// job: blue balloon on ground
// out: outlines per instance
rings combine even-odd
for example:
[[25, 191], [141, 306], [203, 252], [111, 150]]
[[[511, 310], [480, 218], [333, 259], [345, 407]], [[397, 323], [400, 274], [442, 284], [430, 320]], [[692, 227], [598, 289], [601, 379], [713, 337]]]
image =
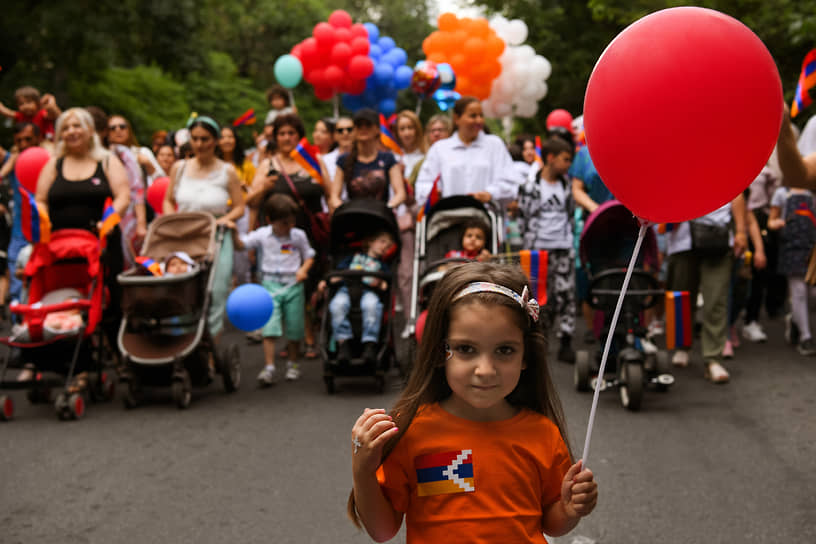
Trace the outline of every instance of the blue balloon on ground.
[[378, 41], [379, 37], [379, 32], [378, 28], [375, 24], [371, 23], [364, 23], [364, 26], [368, 32], [369, 39], [370, 43], [374, 44]]
[[257, 284], [245, 284], [234, 289], [227, 299], [226, 312], [231, 323], [237, 328], [246, 332], [254, 331], [262, 327], [269, 321], [274, 309], [274, 302], [272, 296], [261, 286]]
[[409, 87], [411, 83], [413, 75], [413, 71], [409, 66], [403, 65], [397, 68], [394, 75], [394, 85], [396, 89], [401, 90]]

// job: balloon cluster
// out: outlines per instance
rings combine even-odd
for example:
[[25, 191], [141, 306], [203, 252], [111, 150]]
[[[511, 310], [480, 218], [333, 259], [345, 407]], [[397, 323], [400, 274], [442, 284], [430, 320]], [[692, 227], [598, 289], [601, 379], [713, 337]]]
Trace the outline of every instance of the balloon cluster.
[[431, 33], [423, 42], [423, 47], [427, 60], [438, 64], [445, 63], [449, 64], [456, 75], [455, 90], [463, 95], [469, 95], [484, 100], [490, 96], [493, 80], [503, 72], [499, 58], [505, 48], [505, 43], [490, 26], [485, 18], [459, 18], [452, 13], [444, 13], [438, 17], [438, 30]]
[[546, 81], [551, 73], [551, 65], [545, 57], [536, 54], [531, 46], [522, 44], [527, 39], [528, 31], [526, 24], [521, 19], [509, 20], [501, 16], [497, 16], [491, 20], [490, 25], [497, 35], [508, 44], [500, 59], [502, 69], [500, 76], [493, 81], [489, 98], [483, 102], [485, 116], [498, 118], [513, 115], [524, 117], [532, 117], [536, 115], [539, 101], [546, 96], [548, 89]]
[[373, 66], [373, 71], [367, 77], [362, 88], [351, 91], [346, 91], [342, 98], [344, 107], [353, 111], [366, 107], [377, 110], [385, 115], [389, 115], [395, 112], [397, 92], [410, 86], [413, 73], [412, 69], [406, 65], [407, 55], [405, 51], [397, 46], [392, 38], [380, 35], [379, 30], [373, 23], [366, 23], [362, 26], [366, 32], [368, 46], [367, 55]]
[[370, 49], [369, 34], [363, 24], [352, 24], [351, 16], [343, 10], [336, 10], [330, 16], [327, 22], [320, 22], [313, 28], [313, 35], [293, 47], [291, 54], [301, 62], [305, 80], [313, 85], [315, 96], [321, 100], [329, 100], [338, 93], [362, 94], [367, 86], [367, 79], [375, 72], [375, 65], [369, 54]]
[[447, 63], [436, 64], [432, 61], [418, 61], [415, 66], [411, 83], [411, 88], [421, 100], [432, 96], [441, 110], [446, 111], [452, 107], [456, 100], [460, 98], [461, 94], [455, 91], [456, 83], [456, 77], [452, 67]]

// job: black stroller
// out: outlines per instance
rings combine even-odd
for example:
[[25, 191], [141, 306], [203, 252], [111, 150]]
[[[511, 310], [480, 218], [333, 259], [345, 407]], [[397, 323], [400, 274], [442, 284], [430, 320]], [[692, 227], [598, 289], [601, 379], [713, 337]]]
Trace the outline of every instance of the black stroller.
[[123, 358], [123, 369], [119, 378], [127, 387], [124, 397], [125, 408], [134, 408], [141, 399], [144, 386], [171, 387], [174, 401], [179, 408], [187, 408], [191, 402], [193, 385], [206, 385], [210, 382], [209, 357], [213, 356], [217, 373], [221, 374], [225, 391], [232, 392], [238, 388], [240, 380], [240, 353], [237, 344], [231, 344], [215, 354], [215, 345], [207, 326], [207, 322], [218, 252], [226, 232], [224, 228], [217, 228], [214, 217], [209, 213], [187, 212], [158, 217], [151, 223], [141, 253], [159, 263], [175, 251], [185, 251], [197, 264], [185, 273], [159, 276], [146, 275], [143, 269], [135, 268], [118, 275], [118, 280], [122, 288], [122, 308], [124, 316], [119, 329], [118, 345]]
[[[346, 202], [337, 209], [332, 216], [330, 228], [331, 237], [328, 273], [325, 277], [327, 288], [320, 300], [322, 314], [319, 343], [324, 372], [324, 380], [328, 394], [335, 393], [335, 378], [342, 376], [370, 376], [375, 377], [378, 391], [384, 391], [386, 374], [395, 361], [394, 329], [392, 308], [399, 251], [399, 230], [393, 211], [380, 201], [365, 199], [355, 199]], [[386, 288], [375, 290], [383, 305], [383, 312], [375, 364], [368, 362], [361, 356], [362, 318], [360, 303], [365, 285], [363, 277], [375, 277], [386, 281]], [[389, 232], [395, 240], [395, 244], [386, 259], [390, 272], [372, 272], [359, 270], [337, 269], [337, 265], [344, 259], [361, 250], [363, 240], [372, 234], [384, 231]], [[339, 362], [336, 343], [332, 332], [329, 302], [343, 284], [348, 289], [351, 301], [349, 316], [353, 337], [350, 341], [352, 356], [349, 362]]]
[[[574, 369], [574, 382], [577, 390], [586, 391], [599, 387], [603, 390], [618, 387], [622, 406], [633, 411], [640, 408], [645, 388], [649, 384], [664, 392], [674, 382], [667, 352], [656, 348], [646, 340], [646, 330], [641, 318], [642, 312], [658, 303], [665, 292], [659, 288], [655, 275], [644, 269], [644, 263], [655, 271], [657, 266], [657, 246], [654, 230], [648, 229], [622, 306], [620, 318], [614, 331], [609, 330], [628, 265], [638, 236], [639, 226], [634, 215], [617, 200], [602, 204], [587, 220], [580, 241], [580, 256], [590, 278], [589, 305], [603, 313], [603, 329], [595, 331], [601, 346], [593, 359], [586, 350], [577, 351]], [[613, 338], [603, 381], [599, 384], [597, 378], [604, 344], [609, 333]]]

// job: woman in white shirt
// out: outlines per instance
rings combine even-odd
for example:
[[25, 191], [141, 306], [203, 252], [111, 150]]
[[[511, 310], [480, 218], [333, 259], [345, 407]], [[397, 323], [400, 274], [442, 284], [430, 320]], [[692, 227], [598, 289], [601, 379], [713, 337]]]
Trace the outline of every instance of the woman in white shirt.
[[354, 127], [352, 119], [348, 117], [340, 117], [336, 122], [334, 126], [334, 142], [337, 144], [335, 148], [322, 156], [322, 159], [327, 171], [329, 180], [334, 180], [337, 168], [337, 160], [340, 156], [351, 152], [352, 147], [354, 140]]
[[503, 141], [497, 136], [484, 134], [484, 118], [480, 101], [476, 98], [467, 96], [459, 99], [454, 105], [453, 116], [456, 132], [449, 138], [439, 141], [430, 148], [418, 176], [415, 189], [417, 203], [422, 205], [430, 193], [437, 177], [441, 175], [439, 185], [443, 197], [453, 195], [470, 194], [483, 202], [493, 201], [502, 202], [512, 200], [517, 194], [519, 185], [523, 182], [513, 165], [512, 159]]

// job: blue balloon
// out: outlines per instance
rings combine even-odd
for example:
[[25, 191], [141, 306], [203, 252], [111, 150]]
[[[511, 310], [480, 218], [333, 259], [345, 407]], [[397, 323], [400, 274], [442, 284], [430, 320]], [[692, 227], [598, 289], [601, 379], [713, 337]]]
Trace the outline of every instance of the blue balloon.
[[362, 95], [352, 95], [344, 94], [342, 97], [342, 103], [345, 108], [353, 112], [355, 112], [365, 106], [364, 104]]
[[452, 108], [456, 101], [461, 97], [460, 93], [450, 90], [439, 89], [433, 93], [432, 97], [436, 102], [441, 111], [446, 111], [451, 108]]
[[374, 44], [378, 41], [379, 37], [379, 32], [378, 28], [375, 24], [371, 23], [364, 23], [364, 27], [365, 27], [368, 33], [370, 43]]
[[392, 64], [396, 67], [400, 66], [405, 64], [407, 60], [407, 54], [403, 48], [396, 47], [388, 52], [389, 54], [394, 61]]
[[440, 89], [445, 90], [455, 90], [456, 78], [452, 67], [447, 63], [441, 63], [436, 66], [440, 76]]
[[379, 85], [385, 85], [391, 82], [393, 78], [394, 74], [394, 70], [392, 66], [385, 62], [381, 62], [376, 64], [374, 73], [376, 80]]
[[409, 87], [411, 83], [413, 75], [413, 71], [409, 66], [403, 65], [397, 68], [395, 72], [394, 79], [394, 84], [397, 90], [401, 90]]
[[380, 60], [383, 55], [382, 49], [376, 44], [371, 44], [369, 51], [369, 56], [375, 63]]
[[274, 304], [273, 298], [265, 288], [257, 284], [245, 284], [234, 289], [227, 299], [226, 312], [231, 323], [240, 330], [248, 332], [256, 330], [264, 326], [273, 314]]
[[379, 101], [378, 108], [379, 112], [386, 116], [388, 116], [395, 112], [396, 108], [396, 101], [390, 98], [386, 98]]
[[377, 42], [380, 48], [385, 52], [389, 51], [395, 47], [396, 45], [393, 39], [389, 37], [381, 37]]

